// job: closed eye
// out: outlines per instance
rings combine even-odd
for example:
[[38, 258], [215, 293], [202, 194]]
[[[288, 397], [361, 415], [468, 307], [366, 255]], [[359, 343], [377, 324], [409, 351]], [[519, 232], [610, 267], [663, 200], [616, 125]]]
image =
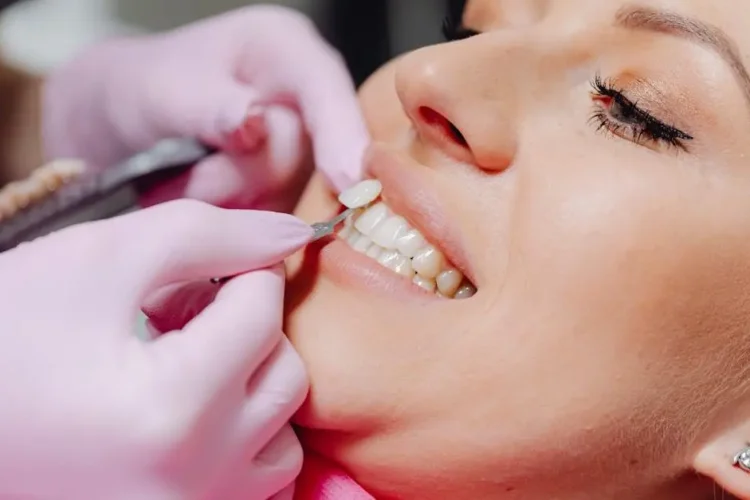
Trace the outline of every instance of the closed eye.
[[597, 75], [592, 83], [593, 90], [592, 96], [596, 104], [590, 120], [596, 124], [598, 130], [605, 130], [617, 136], [625, 138], [641, 145], [665, 145], [687, 151], [687, 142], [693, 140], [692, 136], [675, 127], [657, 118], [626, 97], [622, 90], [617, 90], [611, 82], [604, 81]]

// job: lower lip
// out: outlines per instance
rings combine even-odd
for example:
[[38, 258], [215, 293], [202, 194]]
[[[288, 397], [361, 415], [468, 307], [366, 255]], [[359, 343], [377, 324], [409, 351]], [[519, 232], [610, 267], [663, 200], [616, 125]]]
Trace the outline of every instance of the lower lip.
[[320, 245], [319, 254], [320, 270], [333, 281], [343, 286], [386, 295], [390, 297], [427, 300], [440, 300], [439, 296], [416, 285], [409, 279], [400, 275], [381, 265], [373, 259], [353, 249], [345, 242], [338, 238], [334, 237], [318, 241], [313, 244]]

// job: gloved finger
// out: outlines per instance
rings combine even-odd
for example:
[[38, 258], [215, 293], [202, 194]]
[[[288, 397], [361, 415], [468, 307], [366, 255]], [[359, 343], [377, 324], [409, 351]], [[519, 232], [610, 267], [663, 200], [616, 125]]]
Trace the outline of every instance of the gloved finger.
[[361, 179], [362, 173], [364, 152], [370, 139], [349, 74], [341, 59], [333, 56], [328, 48], [320, 46], [301, 57], [291, 69], [297, 74], [289, 82], [290, 91], [295, 95], [308, 131], [312, 138], [316, 166], [337, 191], [342, 191]]
[[[290, 425], [286, 423], [275, 436], [252, 460], [243, 479], [248, 486], [256, 485], [266, 496], [262, 498], [270, 498], [274, 500], [292, 500], [294, 491], [294, 481], [301, 471], [303, 463], [303, 451], [298, 439]], [[283, 486], [287, 487], [280, 491]]]
[[[287, 37], [279, 41], [271, 34], [265, 37], [258, 37], [256, 43], [259, 47], [251, 46], [246, 52], [239, 76], [243, 80], [255, 85], [264, 100], [277, 98], [286, 99], [291, 97], [301, 113], [307, 130], [313, 140], [316, 165], [336, 189], [341, 190], [358, 181], [362, 174], [362, 160], [365, 149], [370, 139], [358, 102], [354, 86], [343, 59], [317, 33], [306, 20], [299, 19], [297, 37]], [[285, 13], [278, 23], [287, 25], [290, 21], [289, 14]], [[269, 52], [264, 58], [256, 57], [260, 49]]]
[[312, 229], [305, 223], [290, 215], [272, 212], [228, 210], [218, 208], [196, 201], [180, 200], [101, 222], [106, 230], [107, 249], [111, 252], [107, 261], [113, 267], [128, 270], [119, 282], [109, 284], [117, 287], [121, 296], [130, 297], [136, 302], [135, 307], [139, 307], [150, 293], [170, 284], [198, 280], [207, 280], [212, 277], [233, 275], [277, 264], [306, 243], [312, 235]]
[[273, 496], [270, 500], [293, 500], [295, 491], [295, 484], [293, 483], [284, 490], [277, 494]]
[[194, 318], [202, 312], [215, 298], [221, 287], [210, 282], [204, 280], [170, 285], [148, 296], [141, 308], [142, 312], [147, 316], [151, 324], [161, 332], [168, 332], [182, 329]]
[[246, 452], [253, 457], [266, 446], [270, 438], [287, 423], [304, 402], [309, 388], [309, 382], [304, 364], [287, 338], [283, 337], [270, 356], [264, 361], [263, 365], [253, 376], [247, 386], [247, 396], [238, 434], [245, 437]]
[[[168, 88], [154, 89], [150, 94], [154, 99], [147, 102], [148, 115], [153, 118], [148, 122], [152, 129], [144, 132], [156, 137], [195, 137], [208, 144], [223, 149], [238, 152], [237, 132], [241, 130], [242, 150], [249, 151], [265, 138], [262, 113], [252, 105], [260, 100], [258, 93], [251, 87], [246, 86], [227, 75], [216, 76], [212, 73], [203, 78], [199, 75], [188, 85], [174, 85], [174, 80], [170, 78], [154, 78], [153, 82], [163, 82]], [[194, 92], [196, 88], [202, 89], [199, 93]], [[257, 137], [253, 137], [253, 132], [257, 132]]]
[[302, 467], [303, 459], [303, 454], [301, 446], [291, 427], [287, 424], [275, 435], [261, 452], [254, 457], [243, 453], [241, 461], [221, 482], [221, 487], [211, 494], [211, 498], [226, 500], [292, 500], [295, 488], [294, 482]]
[[246, 381], [257, 371], [282, 339], [283, 294], [285, 283], [284, 269], [280, 266], [237, 276], [222, 286], [214, 301], [183, 328], [180, 334], [163, 336], [151, 346], [163, 356], [175, 358], [174, 364], [181, 367], [178, 379], [172, 382], [176, 385], [168, 390], [181, 392], [189, 389], [193, 405], [208, 405], [219, 392], [236, 391], [238, 399]]
[[223, 154], [215, 155], [201, 162], [184, 175], [159, 186], [142, 197], [140, 201], [144, 207], [183, 197], [200, 200], [217, 206], [246, 208], [256, 206], [259, 199], [272, 195], [276, 197], [286, 195], [281, 190], [294, 185], [298, 177], [304, 178], [306, 171], [300, 166], [309, 148], [302, 125], [296, 113], [284, 107], [276, 106], [264, 110], [264, 120], [266, 127], [270, 132], [262, 147], [250, 153], [239, 156], [232, 156]]

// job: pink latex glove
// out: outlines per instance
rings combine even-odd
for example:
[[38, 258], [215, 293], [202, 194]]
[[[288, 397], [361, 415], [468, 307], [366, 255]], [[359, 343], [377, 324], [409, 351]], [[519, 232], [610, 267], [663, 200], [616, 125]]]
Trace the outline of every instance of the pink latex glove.
[[[301, 361], [281, 332], [284, 277], [279, 261], [309, 240], [311, 228], [290, 215], [266, 212], [226, 210], [193, 201], [176, 201], [114, 219], [75, 226], [0, 254], [2, 329], [0, 339], [0, 498], [143, 500], [259, 500], [292, 498], [292, 483], [300, 470], [303, 452], [287, 422], [306, 396], [307, 378]], [[134, 336], [136, 313], [147, 300], [164, 310], [174, 298], [169, 286], [195, 280], [205, 283], [208, 278], [252, 271], [238, 276], [220, 288], [215, 300], [180, 329], [143, 342]]]
[[339, 190], [359, 180], [363, 153], [369, 139], [357, 102], [354, 88], [341, 56], [321, 38], [310, 21], [297, 11], [274, 6], [254, 6], [239, 9], [165, 34], [107, 42], [94, 47], [51, 76], [45, 91], [43, 129], [46, 152], [50, 158], [79, 157], [102, 169], [167, 137], [195, 137], [225, 152], [203, 162], [190, 176], [147, 198], [148, 204], [179, 196], [201, 199], [220, 206], [247, 207], [267, 206], [268, 197], [293, 196], [305, 179], [304, 164], [309, 152], [308, 134], [312, 141], [315, 164]]

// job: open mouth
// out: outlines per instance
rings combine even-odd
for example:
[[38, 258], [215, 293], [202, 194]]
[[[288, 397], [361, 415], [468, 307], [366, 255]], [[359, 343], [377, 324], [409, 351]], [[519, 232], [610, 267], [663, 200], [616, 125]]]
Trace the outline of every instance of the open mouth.
[[372, 179], [361, 182], [342, 193], [339, 199], [344, 206], [356, 209], [347, 219], [337, 235], [353, 249], [371, 258], [387, 269], [410, 280], [416, 285], [441, 297], [459, 299], [471, 297], [476, 293], [477, 289], [445, 256], [436, 245], [428, 241], [423, 234], [402, 216], [395, 213], [380, 196], [382, 188], [379, 181]]

